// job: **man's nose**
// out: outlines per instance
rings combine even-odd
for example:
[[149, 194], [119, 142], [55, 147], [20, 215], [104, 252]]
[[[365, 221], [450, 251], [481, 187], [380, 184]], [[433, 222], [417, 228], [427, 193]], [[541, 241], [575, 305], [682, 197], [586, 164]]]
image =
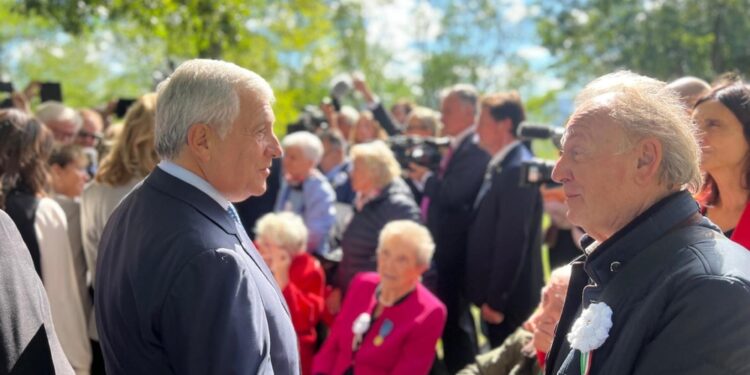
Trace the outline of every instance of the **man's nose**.
[[568, 180], [566, 170], [567, 172], [566, 164], [564, 156], [559, 158], [553, 169], [551, 176], [554, 181], [558, 183], [562, 183]]
[[282, 156], [283, 156], [283, 149], [282, 149], [278, 139], [274, 134], [271, 138], [270, 142], [267, 148], [267, 151], [272, 158], [278, 158]]

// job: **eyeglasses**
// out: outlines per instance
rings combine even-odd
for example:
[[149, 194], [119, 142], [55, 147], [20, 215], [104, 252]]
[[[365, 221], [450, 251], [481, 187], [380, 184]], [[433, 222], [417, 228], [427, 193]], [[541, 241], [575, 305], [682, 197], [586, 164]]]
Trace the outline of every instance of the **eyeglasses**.
[[80, 130], [77, 135], [79, 138], [86, 139], [92, 139], [98, 144], [103, 138], [102, 134], [88, 132], [83, 130]]

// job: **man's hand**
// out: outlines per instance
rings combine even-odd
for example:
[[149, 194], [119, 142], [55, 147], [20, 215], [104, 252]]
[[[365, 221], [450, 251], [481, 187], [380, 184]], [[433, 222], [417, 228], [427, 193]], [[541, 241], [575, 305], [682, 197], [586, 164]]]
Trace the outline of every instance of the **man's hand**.
[[425, 175], [431, 170], [423, 166], [413, 163], [409, 163], [408, 176], [414, 181], [422, 185], [424, 182], [423, 180]]
[[354, 89], [362, 94], [365, 100], [369, 103], [375, 102], [375, 99], [365, 79], [364, 75], [360, 72], [354, 72], [351, 76]]
[[504, 319], [504, 313], [494, 310], [485, 303], [481, 308], [481, 314], [483, 319], [489, 323], [494, 324], [501, 324]]

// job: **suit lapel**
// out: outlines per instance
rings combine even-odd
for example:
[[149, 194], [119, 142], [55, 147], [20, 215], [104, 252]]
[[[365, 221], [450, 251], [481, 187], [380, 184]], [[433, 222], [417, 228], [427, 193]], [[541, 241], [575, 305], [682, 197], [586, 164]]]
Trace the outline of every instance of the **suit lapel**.
[[193, 207], [204, 216], [222, 229], [226, 233], [235, 237], [239, 245], [252, 260], [277, 293], [285, 310], [289, 315], [289, 310], [282, 294], [270, 270], [263, 260], [245, 232], [244, 228], [240, 228], [224, 209], [213, 199], [195, 187], [165, 172], [157, 167], [147, 178], [144, 183], [160, 191]]
[[[270, 270], [263, 259], [259, 257], [259, 254], [252, 242], [241, 239], [242, 236], [237, 235], [236, 237], [240, 243], [239, 247], [246, 252], [255, 264], [261, 271], [268, 282], [271, 284], [280, 300], [280, 301], [288, 315], [291, 316], [290, 312], [285, 300], [284, 296]], [[234, 249], [238, 251], [240, 249]]]

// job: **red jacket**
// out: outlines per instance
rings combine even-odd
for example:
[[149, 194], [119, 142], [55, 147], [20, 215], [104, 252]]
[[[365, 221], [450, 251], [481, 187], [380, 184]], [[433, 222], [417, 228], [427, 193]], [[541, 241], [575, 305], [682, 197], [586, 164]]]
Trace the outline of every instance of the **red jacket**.
[[305, 375], [310, 373], [311, 365], [317, 337], [316, 328], [321, 316], [324, 306], [324, 299], [325, 277], [324, 272], [318, 260], [308, 253], [302, 253], [292, 260], [289, 271], [289, 282], [282, 292], [284, 296], [290, 311], [294, 328], [297, 334], [299, 344], [302, 373]]

